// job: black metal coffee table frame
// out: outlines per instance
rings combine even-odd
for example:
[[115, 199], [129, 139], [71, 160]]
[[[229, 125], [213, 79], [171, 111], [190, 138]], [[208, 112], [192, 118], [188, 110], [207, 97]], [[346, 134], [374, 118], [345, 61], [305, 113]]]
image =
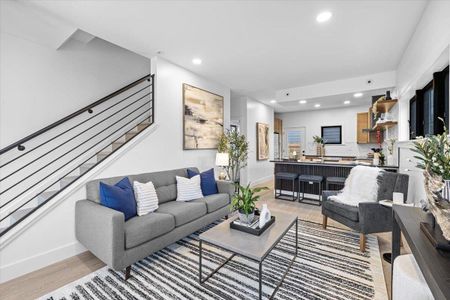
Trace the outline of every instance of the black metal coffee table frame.
[[224, 266], [235, 256], [237, 255], [258, 263], [259, 267], [259, 274], [258, 278], [259, 286], [259, 299], [262, 300], [262, 283], [263, 263], [266, 258], [278, 244], [286, 235], [295, 223], [295, 253], [292, 253], [294, 256], [290, 262], [286, 270], [282, 276], [279, 282], [272, 293], [269, 299], [273, 299], [276, 293], [281, 286], [290, 269], [296, 258], [298, 254], [298, 219], [296, 219], [286, 230], [273, 244], [268, 252], [259, 260], [240, 254], [234, 253], [208, 275], [204, 278], [202, 278], [202, 253], [203, 243], [205, 243], [215, 247], [230, 252], [234, 252], [231, 250], [199, 239], [199, 281], [202, 286], [210, 290], [215, 293], [217, 293], [217, 291], [203, 284], [216, 273]]

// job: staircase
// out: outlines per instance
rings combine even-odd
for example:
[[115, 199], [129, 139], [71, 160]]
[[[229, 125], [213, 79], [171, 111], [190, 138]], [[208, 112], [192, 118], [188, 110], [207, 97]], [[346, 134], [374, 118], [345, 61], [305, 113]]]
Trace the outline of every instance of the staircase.
[[91, 172], [111, 155], [139, 135], [154, 123], [154, 75], [147, 75], [132, 83], [48, 126], [0, 150], [0, 237], [7, 233], [65, 190], [69, 188], [82, 177]]

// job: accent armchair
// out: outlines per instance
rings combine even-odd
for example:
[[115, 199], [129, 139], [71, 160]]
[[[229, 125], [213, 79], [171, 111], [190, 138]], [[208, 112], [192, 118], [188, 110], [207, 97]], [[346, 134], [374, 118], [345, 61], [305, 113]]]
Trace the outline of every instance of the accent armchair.
[[[343, 224], [360, 233], [360, 251], [364, 252], [366, 248], [366, 234], [374, 233], [387, 232], [392, 230], [392, 208], [384, 206], [376, 202], [360, 202], [358, 207], [348, 205], [328, 199], [331, 195], [335, 195], [340, 191], [323, 191], [322, 196], [323, 201], [322, 205], [323, 227], [326, 230], [328, 217], [342, 224]], [[404, 201], [406, 201], [408, 192], [408, 187], [409, 175], [383, 171], [378, 177], [379, 190], [378, 191], [377, 200], [392, 200], [393, 192], [400, 192], [404, 194]]]

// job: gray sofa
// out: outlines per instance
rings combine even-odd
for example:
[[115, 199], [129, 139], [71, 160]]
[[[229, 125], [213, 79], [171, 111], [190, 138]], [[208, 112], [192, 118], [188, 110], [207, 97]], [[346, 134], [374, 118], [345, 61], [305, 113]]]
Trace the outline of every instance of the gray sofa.
[[[361, 252], [365, 252], [366, 242], [366, 234], [392, 231], [392, 208], [384, 206], [376, 202], [364, 203], [360, 203], [358, 207], [352, 206], [337, 202], [328, 199], [331, 195], [335, 195], [340, 191], [324, 191], [322, 195], [323, 202], [322, 203], [323, 227], [326, 229], [328, 217], [338, 222], [347, 226], [356, 231], [360, 232], [360, 248]], [[409, 175], [383, 171], [378, 178], [379, 188], [377, 197], [378, 201], [383, 200], [392, 200], [393, 192], [400, 192], [404, 194], [404, 200], [406, 201], [408, 193], [408, 187]]]
[[[76, 236], [79, 241], [96, 256], [110, 267], [117, 271], [125, 269], [125, 279], [129, 277], [132, 264], [217, 220], [227, 216], [229, 212], [229, 204], [234, 191], [234, 185], [227, 181], [217, 181], [219, 193], [202, 198], [187, 202], [177, 202], [176, 176], [187, 177], [187, 168], [128, 176], [132, 183], [136, 180], [143, 183], [152, 181], [158, 194], [159, 206], [158, 211], [142, 216], [136, 216], [125, 222], [123, 213], [106, 207], [99, 204], [99, 181], [109, 184], [115, 184], [125, 176], [94, 180], [87, 183], [87, 200], [81, 200], [76, 203], [75, 217], [76, 221]], [[195, 167], [190, 169], [198, 171]]]

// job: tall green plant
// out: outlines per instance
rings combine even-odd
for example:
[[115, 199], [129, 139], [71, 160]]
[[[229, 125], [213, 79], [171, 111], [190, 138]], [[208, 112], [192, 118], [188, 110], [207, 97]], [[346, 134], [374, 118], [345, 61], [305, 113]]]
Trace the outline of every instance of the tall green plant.
[[240, 170], [247, 166], [248, 150], [248, 142], [246, 139], [245, 135], [241, 134], [234, 130], [228, 130], [223, 134], [219, 140], [218, 148], [218, 152], [223, 153], [229, 153], [229, 166], [224, 168], [227, 173], [229, 179], [234, 182], [239, 182], [240, 176]]
[[238, 192], [234, 195], [232, 199], [231, 206], [232, 210], [236, 210], [247, 215], [253, 213], [256, 206], [256, 202], [260, 199], [260, 195], [255, 195], [264, 190], [268, 190], [268, 187], [261, 187], [251, 188], [249, 183], [246, 187], [239, 185], [238, 188]]
[[[448, 136], [449, 133], [447, 128], [444, 124], [444, 133], [423, 138], [424, 137], [419, 137], [414, 143], [413, 151], [419, 155], [413, 156], [419, 160], [417, 167], [424, 169], [433, 174], [440, 176], [445, 180], [450, 180], [450, 142]], [[442, 118], [438, 118], [443, 122], [444, 122]]]

